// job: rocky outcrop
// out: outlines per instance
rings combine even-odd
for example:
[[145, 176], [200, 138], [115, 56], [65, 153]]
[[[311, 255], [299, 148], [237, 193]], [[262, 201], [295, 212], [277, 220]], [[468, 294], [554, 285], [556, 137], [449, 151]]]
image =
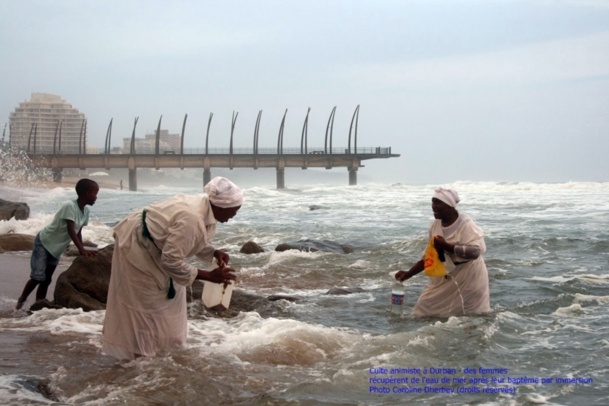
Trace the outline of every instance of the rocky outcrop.
[[[32, 251], [34, 243], [35, 236], [31, 235], [15, 233], [8, 233], [6, 234], [0, 234], [0, 252], [23, 251]], [[67, 256], [78, 256], [79, 253], [76, 247], [71, 243], [63, 254]], [[96, 247], [97, 245], [89, 241], [84, 241], [83, 244], [86, 247]]]
[[249, 241], [243, 245], [240, 250], [241, 253], [248, 254], [253, 254], [265, 252], [263, 251], [265, 250], [256, 243], [252, 241]]
[[34, 242], [35, 236], [23, 234], [13, 233], [6, 234], [0, 234], [0, 252], [21, 251], [32, 251], [33, 246]]
[[93, 256], [85, 257], [80, 256], [76, 257], [70, 267], [59, 276], [56, 283], [54, 295], [54, 304], [64, 307], [71, 308], [81, 308], [86, 311], [99, 310], [105, 309], [107, 298], [111, 269], [111, 264], [113, 249], [113, 244], [98, 251], [97, 255]]
[[0, 220], [9, 220], [14, 217], [17, 220], [24, 220], [28, 219], [30, 214], [30, 210], [29, 206], [25, 203], [21, 202], [13, 202], [1, 199], [0, 200]]
[[353, 252], [353, 248], [347, 245], [343, 245], [332, 241], [322, 240], [324, 241], [312, 240], [305, 240], [301, 241], [288, 243], [282, 243], [276, 246], [275, 251], [281, 252], [288, 250], [296, 250], [308, 252], [315, 252], [319, 251], [346, 254]]
[[[80, 254], [76, 246], [72, 243], [66, 249], [63, 254], [63, 255], [70, 256], [79, 256]], [[90, 241], [83, 241], [83, 245], [84, 247], [97, 248], [97, 244], [94, 243]]]
[[[76, 257], [71, 266], [59, 276], [56, 283], [53, 302], [40, 304], [40, 308], [46, 307], [55, 308], [61, 307], [74, 308], [81, 308], [85, 311], [100, 310], [105, 309], [111, 272], [111, 262], [114, 245], [110, 245], [98, 251], [97, 255], [89, 257]], [[201, 314], [207, 317], [233, 317], [243, 311], [257, 311], [263, 313], [272, 314], [278, 310], [274, 302], [280, 299], [291, 300], [298, 300], [293, 297], [265, 297], [249, 293], [239, 289], [235, 289], [232, 294], [231, 303], [229, 309], [218, 308], [214, 309], [203, 309]], [[204, 282], [197, 279], [187, 291], [187, 302], [197, 302], [203, 308], [201, 300]], [[38, 310], [34, 306], [30, 310]]]
[[355, 293], [363, 292], [363, 289], [358, 287], [348, 288], [338, 288], [334, 287], [336, 288], [332, 288], [325, 293], [328, 295], [347, 295]]

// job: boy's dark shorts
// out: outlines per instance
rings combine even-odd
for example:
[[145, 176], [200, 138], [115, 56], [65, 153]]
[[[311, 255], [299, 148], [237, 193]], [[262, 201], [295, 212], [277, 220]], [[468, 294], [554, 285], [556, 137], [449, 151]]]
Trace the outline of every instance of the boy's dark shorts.
[[30, 276], [31, 278], [41, 282], [45, 281], [46, 277], [46, 270], [49, 265], [57, 266], [59, 262], [59, 259], [50, 254], [42, 244], [40, 240], [39, 233], [35, 239], [30, 263], [31, 267], [31, 272]]

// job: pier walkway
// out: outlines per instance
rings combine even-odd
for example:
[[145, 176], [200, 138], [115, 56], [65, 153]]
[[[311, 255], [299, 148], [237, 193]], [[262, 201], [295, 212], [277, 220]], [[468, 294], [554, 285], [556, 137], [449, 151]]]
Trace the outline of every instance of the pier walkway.
[[63, 169], [78, 169], [101, 168], [109, 170], [115, 168], [127, 168], [129, 172], [129, 190], [137, 191], [137, 168], [152, 168], [156, 169], [169, 168], [203, 168], [203, 186], [212, 179], [211, 168], [276, 168], [276, 182], [278, 190], [285, 188], [285, 168], [323, 168], [330, 169], [338, 167], [344, 167], [348, 169], [349, 185], [357, 185], [357, 171], [362, 166], [362, 161], [373, 159], [384, 159], [401, 156], [392, 153], [390, 147], [360, 148], [350, 152], [348, 148], [337, 148], [326, 154], [323, 148], [313, 149], [307, 154], [299, 153], [299, 149], [284, 149], [283, 153], [278, 154], [273, 150], [268, 151], [259, 150], [255, 154], [253, 150], [212, 150], [207, 154], [187, 150], [180, 154], [167, 151], [157, 154], [28, 154], [35, 165], [41, 167], [49, 168], [53, 171], [55, 181], [61, 181]]

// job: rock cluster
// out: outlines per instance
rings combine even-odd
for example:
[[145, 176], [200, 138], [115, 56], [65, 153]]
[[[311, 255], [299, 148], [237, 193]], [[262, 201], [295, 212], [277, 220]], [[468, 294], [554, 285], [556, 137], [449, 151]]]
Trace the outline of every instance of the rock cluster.
[[1, 199], [0, 200], [0, 220], [9, 220], [14, 217], [17, 220], [24, 220], [28, 219], [30, 214], [30, 210], [29, 206], [25, 203], [21, 202], [13, 202]]

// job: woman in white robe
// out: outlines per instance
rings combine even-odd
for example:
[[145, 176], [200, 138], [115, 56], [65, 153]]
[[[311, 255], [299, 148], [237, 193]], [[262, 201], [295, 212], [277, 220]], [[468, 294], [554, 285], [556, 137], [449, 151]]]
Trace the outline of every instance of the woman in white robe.
[[[459, 201], [458, 193], [452, 189], [438, 188], [432, 199], [432, 208], [435, 219], [430, 226], [429, 237], [434, 239], [434, 247], [438, 250], [443, 250], [447, 257], [447, 264], [454, 264], [454, 268], [446, 276], [438, 277], [431, 277], [427, 285], [421, 294], [413, 310], [413, 316], [444, 316], [468, 314], [477, 314], [490, 312], [490, 303], [488, 273], [483, 257], [486, 250], [483, 231], [469, 215], [457, 211], [456, 206]], [[407, 271], [400, 271], [396, 273], [395, 278], [400, 281], [406, 280], [425, 270], [423, 259], [416, 263]]]
[[[205, 194], [196, 196], [180, 195], [153, 203], [123, 219], [114, 229], [115, 242], [103, 332], [103, 352], [118, 359], [131, 360], [141, 356], [153, 356], [159, 350], [181, 347], [185, 344], [187, 336], [187, 313], [186, 288], [198, 279], [221, 283], [235, 279], [232, 269], [224, 266], [229, 260], [228, 254], [214, 249], [210, 242], [215, 233], [217, 222], [225, 222], [236, 215], [243, 201], [243, 192], [228, 179], [216, 177], [205, 186]], [[220, 266], [211, 272], [199, 269], [183, 260], [193, 256], [210, 263], [215, 257]]]

